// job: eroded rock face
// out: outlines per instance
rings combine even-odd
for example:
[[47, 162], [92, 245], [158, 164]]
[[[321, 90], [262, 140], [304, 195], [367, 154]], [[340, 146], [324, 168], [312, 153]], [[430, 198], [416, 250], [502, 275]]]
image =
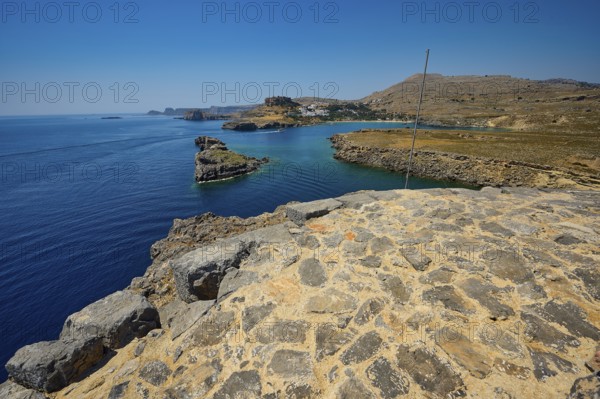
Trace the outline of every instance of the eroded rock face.
[[[203, 245], [206, 257], [177, 245], [180, 256], [172, 265], [189, 255], [173, 273], [182, 279], [191, 303], [171, 298], [159, 306], [164, 330], [156, 330], [118, 350], [117, 354], [89, 377], [57, 393], [57, 399], [109, 397], [116, 398], [282, 398], [382, 398], [420, 397], [461, 398], [473, 395], [484, 398], [593, 398], [597, 377], [585, 368], [596, 365], [599, 323], [593, 278], [600, 260], [597, 234], [578, 235], [577, 231], [600, 229], [600, 195], [513, 189], [487, 189], [480, 191], [438, 189], [419, 191], [366, 192], [339, 197], [335, 203], [299, 205], [296, 220], [228, 238], [251, 244], [238, 262], [236, 247], [226, 245], [223, 253], [210, 259], [208, 244]], [[204, 284], [203, 276], [217, 270], [216, 301], [201, 301], [196, 290]], [[581, 241], [566, 245], [554, 239], [567, 232]], [[230, 225], [236, 231], [244, 222], [238, 219]], [[224, 220], [217, 221], [220, 230], [227, 231]], [[154, 288], [153, 300], [162, 298]]]
[[49, 392], [55, 392], [67, 386], [100, 361], [105, 356], [101, 338], [93, 338], [85, 340], [41, 342], [21, 348], [9, 361], [6, 366], [10, 378], [19, 384], [27, 388]]
[[239, 154], [232, 151], [228, 150], [224, 143], [217, 139], [205, 136], [196, 139], [196, 143], [200, 148], [200, 152], [197, 153], [195, 160], [195, 174], [196, 182], [200, 183], [231, 178], [251, 173], [255, 171], [263, 164], [268, 162], [268, 158], [259, 159]]
[[28, 389], [11, 381], [7, 381], [0, 385], [0, 398], [21, 399], [47, 399], [47, 396], [46, 396], [40, 392]]
[[82, 310], [68, 317], [59, 336], [61, 340], [87, 339], [97, 337], [101, 339], [105, 347], [112, 349], [117, 349], [126, 345], [134, 339], [142, 337], [152, 330], [160, 327], [160, 320], [158, 311], [148, 301], [145, 297], [128, 291], [119, 291], [88, 306]]

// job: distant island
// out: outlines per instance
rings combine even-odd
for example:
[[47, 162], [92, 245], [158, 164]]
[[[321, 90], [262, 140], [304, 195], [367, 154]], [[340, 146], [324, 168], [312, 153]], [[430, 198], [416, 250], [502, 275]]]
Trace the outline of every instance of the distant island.
[[259, 105], [243, 105], [239, 106], [214, 106], [207, 108], [196, 108], [192, 107], [188, 108], [167, 108], [162, 112], [154, 110], [149, 111], [146, 115], [157, 116], [161, 115], [166, 116], [177, 116], [184, 117], [187, 113], [197, 111], [201, 112], [205, 114], [214, 115], [218, 115], [222, 116], [231, 115], [242, 114], [240, 113], [245, 112], [257, 107]]

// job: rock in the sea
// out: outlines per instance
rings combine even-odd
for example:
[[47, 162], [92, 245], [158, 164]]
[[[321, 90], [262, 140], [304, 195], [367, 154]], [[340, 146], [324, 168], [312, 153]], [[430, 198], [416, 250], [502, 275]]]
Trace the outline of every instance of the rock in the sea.
[[128, 291], [118, 291], [88, 306], [82, 310], [69, 316], [65, 322], [60, 336], [60, 340], [86, 339], [96, 337], [102, 338], [104, 346], [111, 349], [117, 349], [123, 347], [135, 338], [139, 338], [144, 336], [153, 329], [160, 327], [160, 321], [158, 311], [148, 301], [145, 297]]
[[201, 152], [207, 149], [216, 149], [227, 150], [225, 143], [218, 139], [208, 136], [200, 136], [195, 139], [195, 143], [200, 149]]
[[239, 154], [227, 149], [224, 143], [219, 140], [209, 137], [204, 136], [196, 139], [196, 144], [200, 147], [201, 151], [197, 153], [195, 161], [195, 178], [198, 183], [227, 179], [256, 171], [261, 165], [268, 162], [268, 158], [259, 159]]
[[92, 338], [85, 340], [63, 341], [64, 340], [41, 342], [20, 348], [5, 366], [12, 380], [27, 388], [49, 392], [55, 392], [67, 386], [100, 361], [105, 356], [101, 338]]

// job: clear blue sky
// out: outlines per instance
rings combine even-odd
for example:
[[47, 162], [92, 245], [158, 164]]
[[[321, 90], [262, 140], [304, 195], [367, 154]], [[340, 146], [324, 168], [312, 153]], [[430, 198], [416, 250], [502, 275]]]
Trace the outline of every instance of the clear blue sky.
[[[285, 94], [282, 87], [287, 84], [287, 94], [294, 96], [298, 88], [307, 96], [315, 95], [316, 83], [324, 97], [337, 89], [336, 98], [357, 99], [401, 81], [422, 70], [426, 47], [431, 49], [430, 71], [450, 75], [475, 74], [504, 74], [533, 79], [561, 77], [600, 83], [600, 4], [597, 0], [479, 1], [479, 6], [469, 7], [467, 1], [447, 2], [367, 1], [363, 0], [313, 1], [172, 1], [117, 2], [118, 15], [113, 1], [82, 2], [72, 8], [60, 1], [56, 3], [28, 1], [24, 10], [20, 2], [3, 2], [0, 18], [0, 80], [2, 84], [0, 115], [145, 112], [151, 109], [234, 104], [256, 101], [258, 85], [264, 98], [272, 85], [274, 94]], [[221, 91], [225, 87], [232, 91], [223, 98]], [[231, 11], [223, 16], [223, 6]], [[23, 96], [23, 89], [31, 92]]]

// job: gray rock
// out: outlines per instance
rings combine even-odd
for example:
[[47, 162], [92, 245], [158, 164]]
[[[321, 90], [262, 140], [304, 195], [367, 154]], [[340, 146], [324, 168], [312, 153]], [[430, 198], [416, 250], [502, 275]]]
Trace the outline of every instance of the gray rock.
[[257, 398], [261, 396], [262, 392], [262, 388], [260, 376], [257, 371], [252, 370], [250, 371], [241, 371], [232, 373], [230, 377], [225, 381], [221, 387], [215, 394], [213, 399], [221, 399], [244, 398], [248, 397]]
[[376, 316], [383, 310], [385, 304], [383, 300], [375, 298], [371, 298], [366, 301], [361, 306], [358, 311], [353, 321], [358, 325], [363, 325], [367, 323]]
[[336, 198], [336, 200], [342, 203], [346, 208], [359, 209], [364, 205], [372, 203], [377, 200], [366, 192], [361, 192], [359, 193], [355, 193], [349, 194]]
[[534, 368], [534, 376], [539, 381], [545, 381], [546, 379], [557, 375], [559, 371], [563, 372], [574, 373], [579, 370], [570, 362], [552, 353], [540, 352], [529, 349]]
[[200, 301], [188, 304], [178, 299], [176, 299], [164, 307], [160, 310], [161, 318], [165, 327], [169, 328], [171, 331], [171, 338], [174, 340], [182, 334], [187, 331], [203, 316], [215, 305], [215, 301]]
[[325, 269], [319, 260], [314, 258], [310, 258], [305, 260], [301, 263], [299, 267], [298, 272], [300, 276], [300, 282], [305, 285], [316, 287], [322, 286], [323, 284], [327, 282], [327, 275]]
[[250, 256], [250, 251], [256, 247], [256, 241], [244, 239], [248, 237], [242, 235], [218, 241], [214, 244], [205, 246], [186, 254], [170, 263], [173, 273], [178, 294], [181, 299], [189, 303], [201, 300], [208, 300], [217, 299], [221, 281], [225, 275], [226, 270], [232, 268], [238, 269], [242, 261]]
[[250, 331], [259, 323], [264, 319], [271, 314], [276, 307], [276, 305], [272, 303], [268, 303], [264, 305], [258, 305], [252, 306], [245, 308], [242, 314], [242, 325], [243, 329], [246, 333]]
[[367, 247], [367, 243], [363, 242], [348, 241], [344, 241], [341, 245], [341, 252], [344, 254], [359, 256], [363, 256], [366, 252]]
[[316, 343], [316, 352], [315, 359], [320, 360], [327, 356], [331, 356], [338, 352], [341, 348], [350, 342], [354, 338], [355, 334], [351, 331], [342, 329], [334, 324], [328, 323], [324, 324], [320, 324], [317, 328], [315, 335]]
[[69, 385], [100, 361], [105, 356], [101, 338], [89, 338], [85, 340], [41, 342], [26, 346], [18, 350], [6, 365], [9, 376], [16, 382], [24, 387], [47, 392], [55, 392]]
[[377, 254], [381, 254], [386, 252], [394, 248], [394, 243], [390, 238], [386, 237], [377, 237], [372, 239], [369, 243], [370, 247], [372, 253]]
[[596, 399], [600, 397], [600, 372], [597, 372], [588, 376], [577, 379], [574, 383], [570, 391], [569, 395], [567, 399]]
[[308, 376], [313, 375], [311, 358], [310, 353], [284, 349], [282, 349], [275, 352], [268, 366], [270, 372], [281, 376], [285, 378], [289, 378], [301, 376]]
[[433, 285], [437, 283], [447, 284], [451, 282], [453, 278], [456, 273], [452, 269], [442, 268], [433, 271], [426, 275], [420, 277], [419, 280], [420, 283]]
[[379, 389], [381, 397], [385, 399], [392, 399], [408, 393], [410, 384], [400, 373], [396, 371], [387, 359], [380, 357], [366, 369], [366, 374], [373, 386]]
[[481, 222], [480, 225], [481, 230], [488, 232], [501, 237], [507, 237], [505, 238], [511, 237], [514, 235], [512, 231], [503, 227], [497, 223], [493, 222]]
[[573, 302], [567, 302], [563, 304], [553, 300], [542, 306], [538, 304], [528, 307], [547, 320], [561, 325], [566, 328], [569, 332], [577, 337], [584, 337], [589, 338], [595, 341], [600, 341], [600, 330], [586, 320], [587, 316], [583, 310]]
[[293, 399], [304, 399], [319, 398], [318, 394], [310, 385], [306, 384], [300, 384], [294, 383], [287, 386], [285, 390], [286, 398]]
[[393, 297], [395, 301], [399, 303], [403, 303], [408, 302], [411, 294], [411, 290], [405, 286], [400, 277], [391, 275], [378, 275], [381, 282], [381, 285], [384, 291], [389, 293]]
[[361, 382], [355, 378], [350, 378], [340, 385], [336, 393], [336, 399], [374, 399], [375, 395]]
[[424, 292], [422, 297], [426, 301], [431, 303], [440, 302], [448, 309], [465, 314], [471, 314], [475, 312], [468, 304], [461, 295], [456, 292], [453, 286], [447, 286], [438, 286]]
[[526, 263], [522, 257], [515, 253], [508, 251], [499, 250], [497, 251], [486, 251], [482, 256], [490, 272], [496, 276], [503, 279], [509, 280], [517, 284], [521, 284], [535, 280], [534, 275], [529, 264]]
[[286, 214], [289, 219], [298, 225], [301, 225], [308, 220], [326, 215], [332, 211], [343, 206], [342, 202], [340, 202], [334, 199], [327, 199], [310, 202], [290, 205], [286, 205]]
[[213, 346], [219, 344], [232, 328], [235, 317], [234, 312], [224, 312], [215, 312], [211, 315], [202, 318], [194, 325], [194, 329], [192, 336], [193, 344], [199, 346]]
[[47, 396], [46, 396], [40, 392], [29, 389], [22, 386], [11, 381], [6, 381], [0, 385], [0, 398], [13, 399], [47, 399]]
[[415, 270], [420, 271], [424, 271], [429, 265], [432, 261], [428, 256], [423, 253], [419, 251], [417, 247], [409, 246], [403, 246], [399, 251], [406, 260]]
[[534, 282], [526, 282], [526, 283], [519, 285], [517, 288], [518, 293], [522, 296], [534, 300], [538, 300], [547, 298], [547, 295], [543, 287], [539, 285]]
[[383, 341], [382, 339], [376, 331], [372, 331], [365, 334], [359, 338], [341, 355], [340, 359], [344, 365], [348, 365], [362, 362], [370, 358], [376, 354], [380, 347]]
[[152, 361], [144, 366], [141, 370], [139, 374], [140, 378], [152, 385], [158, 387], [164, 384], [172, 373], [168, 366], [162, 361]]
[[587, 290], [592, 297], [598, 301], [600, 301], [600, 272], [596, 267], [595, 271], [593, 268], [578, 268], [574, 270], [574, 274], [580, 278], [583, 282]]
[[569, 234], [564, 234], [555, 238], [554, 241], [559, 244], [567, 246], [582, 243], [583, 241]]
[[407, 345], [402, 345], [399, 349], [397, 355], [397, 361], [398, 367], [408, 373], [416, 383], [420, 385], [423, 390], [439, 395], [441, 397], [447, 397], [454, 393], [461, 391], [464, 384], [459, 375], [451, 369], [449, 365], [445, 364], [434, 354], [423, 348], [416, 348], [412, 350]]
[[380, 257], [372, 255], [366, 257], [361, 260], [361, 264], [366, 267], [371, 268], [378, 268], [380, 267], [382, 262]]
[[280, 343], [304, 343], [306, 340], [306, 335], [309, 328], [309, 324], [303, 321], [289, 320], [282, 320], [272, 323], [266, 323], [263, 325], [255, 328], [256, 339], [261, 343], [266, 345], [279, 342]]
[[137, 357], [141, 356], [142, 355], [144, 351], [146, 346], [146, 342], [144, 341], [141, 342], [140, 341], [134, 350], [134, 356]]
[[219, 300], [241, 288], [241, 287], [253, 284], [259, 281], [259, 275], [256, 273], [251, 271], [235, 269], [235, 270], [228, 272], [224, 277], [219, 286], [218, 295]]
[[496, 297], [504, 291], [491, 284], [472, 278], [460, 283], [460, 286], [468, 296], [478, 301], [483, 306], [489, 310], [491, 319], [503, 319], [515, 315], [513, 309], [506, 305], [501, 303]]
[[347, 313], [356, 309], [356, 300], [353, 296], [333, 288], [327, 288], [322, 293], [308, 299], [304, 307], [306, 311], [314, 313], [331, 313], [336, 314]]
[[116, 349], [123, 347], [134, 339], [143, 337], [152, 330], [160, 327], [159, 313], [148, 301], [145, 297], [133, 293], [129, 291], [118, 291], [86, 307], [82, 310], [69, 316], [65, 322], [60, 336], [61, 340], [85, 339], [91, 337], [100, 337], [107, 348]]
[[129, 385], [129, 381], [126, 381], [126, 382], [113, 386], [110, 391], [108, 397], [108, 399], [121, 399], [125, 398], [125, 394], [127, 389]]
[[546, 346], [554, 348], [566, 353], [565, 346], [578, 347], [580, 344], [575, 337], [564, 334], [548, 324], [536, 316], [524, 312], [521, 317], [525, 324], [524, 334], [531, 339], [542, 343]]

